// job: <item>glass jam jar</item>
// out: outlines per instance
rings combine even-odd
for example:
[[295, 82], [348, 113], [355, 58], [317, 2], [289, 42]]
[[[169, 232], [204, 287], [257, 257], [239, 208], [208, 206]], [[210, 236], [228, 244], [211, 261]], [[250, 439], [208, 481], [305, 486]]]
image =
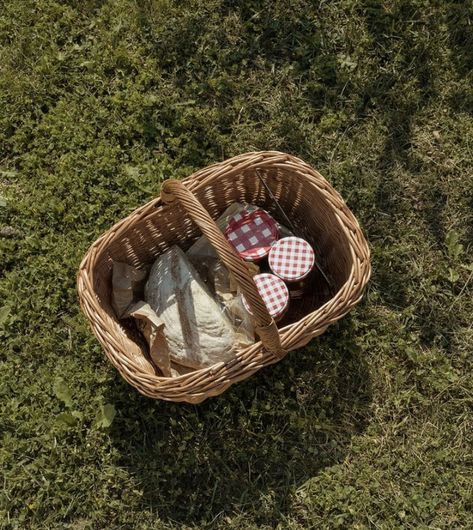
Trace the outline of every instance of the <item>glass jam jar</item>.
[[[289, 294], [288, 289], [285, 283], [275, 275], [268, 273], [263, 273], [254, 276], [253, 279], [260, 295], [265, 304], [270, 315], [274, 320], [276, 322], [282, 319], [288, 308], [289, 304]], [[242, 299], [244, 306], [249, 313], [252, 314], [250, 309], [243, 295]]]
[[307, 284], [306, 280], [314, 268], [315, 262], [315, 255], [314, 251], [309, 243], [303, 239], [294, 236], [290, 236], [279, 240], [271, 247], [268, 260], [270, 269], [273, 273], [287, 283], [289, 290], [290, 297], [294, 299], [302, 298], [304, 294]]
[[241, 212], [234, 215], [229, 221], [224, 233], [226, 238], [235, 249], [243, 260], [253, 262], [259, 262], [268, 256], [271, 246], [278, 240], [278, 231], [277, 222], [264, 210], [260, 208], [248, 207]]

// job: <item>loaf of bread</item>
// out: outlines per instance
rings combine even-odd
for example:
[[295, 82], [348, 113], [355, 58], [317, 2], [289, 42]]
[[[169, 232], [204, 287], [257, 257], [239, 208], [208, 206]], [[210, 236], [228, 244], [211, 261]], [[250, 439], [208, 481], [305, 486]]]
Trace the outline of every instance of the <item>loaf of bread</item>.
[[164, 323], [164, 333], [167, 340], [171, 359], [180, 364], [192, 368], [199, 368], [212, 365], [218, 362], [230, 360], [241, 345], [241, 335], [237, 334], [217, 303], [212, 297], [208, 289], [180, 247], [174, 246], [156, 260], [151, 269], [145, 288], [145, 300]]

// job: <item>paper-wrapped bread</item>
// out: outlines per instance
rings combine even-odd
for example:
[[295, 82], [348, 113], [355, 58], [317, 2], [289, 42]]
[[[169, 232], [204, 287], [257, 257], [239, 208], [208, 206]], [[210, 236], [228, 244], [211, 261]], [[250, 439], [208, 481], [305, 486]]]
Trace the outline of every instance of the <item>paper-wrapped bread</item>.
[[231, 359], [242, 344], [242, 336], [236, 332], [218, 304], [212, 297], [208, 289], [182, 250], [176, 246], [160, 256], [152, 266], [145, 289], [145, 300], [164, 323], [164, 329], [171, 357], [178, 363], [193, 368], [207, 366]]

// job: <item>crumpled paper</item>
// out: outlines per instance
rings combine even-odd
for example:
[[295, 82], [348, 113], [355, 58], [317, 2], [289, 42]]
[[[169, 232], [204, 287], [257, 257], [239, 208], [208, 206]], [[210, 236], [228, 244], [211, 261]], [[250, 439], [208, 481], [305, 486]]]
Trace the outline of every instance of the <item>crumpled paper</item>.
[[148, 273], [147, 269], [139, 269], [128, 264], [114, 261], [112, 275], [112, 305], [117, 315], [121, 319], [131, 317], [135, 319], [140, 330], [148, 343], [150, 356], [152, 360], [165, 377], [171, 377], [180, 374], [171, 368], [171, 364], [168, 346], [164, 331], [164, 324], [149, 305], [142, 300], [144, 286]]
[[150, 355], [152, 360], [161, 371], [165, 377], [171, 377], [172, 375], [170, 356], [167, 342], [164, 331], [164, 323], [156, 314], [149, 304], [140, 301], [128, 308], [127, 315], [136, 319], [139, 328], [149, 345]]
[[[144, 287], [148, 274], [148, 270], [138, 269], [123, 262], [114, 262], [112, 274], [112, 305], [119, 319], [134, 318], [148, 345], [152, 363], [164, 377], [176, 377], [189, 373], [195, 370], [176, 363], [171, 360], [167, 340], [165, 334], [165, 325], [150, 305], [143, 301], [144, 295]], [[150, 363], [143, 357], [134, 360], [139, 365], [144, 363], [146, 370]]]
[[112, 273], [112, 306], [119, 318], [126, 318], [125, 316], [132, 304], [137, 301], [137, 296], [143, 292], [144, 286], [148, 273], [147, 269], [139, 269], [128, 264], [120, 262], [114, 262]]

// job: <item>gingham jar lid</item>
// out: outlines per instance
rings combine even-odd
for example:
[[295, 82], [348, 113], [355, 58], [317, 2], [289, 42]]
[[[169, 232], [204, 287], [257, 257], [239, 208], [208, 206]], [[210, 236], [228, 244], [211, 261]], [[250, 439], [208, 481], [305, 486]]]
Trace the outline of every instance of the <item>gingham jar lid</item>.
[[[253, 276], [253, 279], [260, 295], [266, 306], [271, 317], [276, 320], [282, 316], [288, 307], [289, 301], [289, 294], [287, 286], [281, 279], [274, 275], [269, 273], [264, 273]], [[248, 312], [251, 314], [250, 308], [244, 296], [242, 296], [243, 303]]]
[[269, 265], [273, 273], [285, 281], [299, 281], [304, 279], [314, 267], [315, 259], [314, 251], [308, 242], [300, 238], [291, 236], [279, 240], [271, 249], [269, 255]]
[[242, 258], [247, 261], [257, 261], [267, 256], [272, 244], [274, 244], [278, 237], [277, 223], [267, 212], [259, 208], [248, 207], [241, 212], [236, 214], [229, 220], [227, 228], [225, 230], [225, 236]]

